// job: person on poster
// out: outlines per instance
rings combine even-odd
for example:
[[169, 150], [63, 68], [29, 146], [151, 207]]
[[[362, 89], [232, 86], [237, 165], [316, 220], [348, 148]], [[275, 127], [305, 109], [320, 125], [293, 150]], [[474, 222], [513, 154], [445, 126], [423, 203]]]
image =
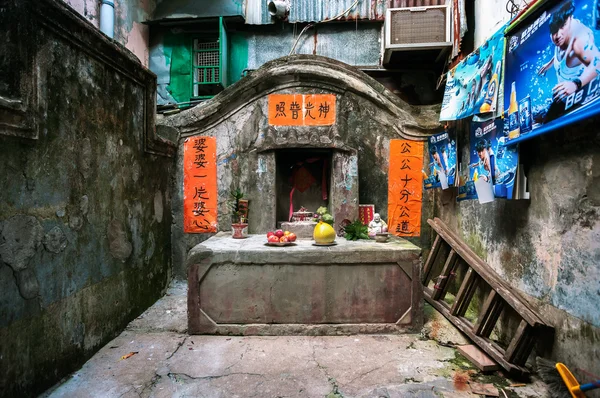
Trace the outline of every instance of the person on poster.
[[[595, 44], [592, 30], [573, 16], [575, 9], [574, 2], [569, 0], [551, 16], [549, 24], [551, 40], [555, 46], [554, 57], [540, 69], [538, 75], [544, 75], [553, 65], [556, 71], [558, 83], [553, 89], [554, 104], [558, 102], [587, 84], [597, 76], [600, 69], [600, 52]], [[559, 115], [552, 117], [550, 108], [548, 118], [553, 119]]]
[[431, 158], [434, 160], [430, 164], [431, 167], [432, 165], [435, 171], [435, 166], [439, 167], [439, 169], [445, 172], [445, 169], [442, 163], [442, 161], [435, 145], [431, 148], [430, 154], [431, 152]]
[[441, 148], [441, 155], [440, 160], [442, 167], [442, 171], [443, 169], [445, 173], [447, 177], [449, 173], [448, 166], [448, 156], [445, 145], [442, 145]]
[[479, 74], [480, 79], [478, 81], [478, 86], [476, 91], [477, 93], [477, 98], [476, 103], [483, 101], [486, 95], [488, 88], [489, 83], [492, 77], [493, 52], [486, 60], [483, 66], [480, 70], [480, 76]]
[[[472, 168], [479, 168], [482, 166], [487, 175], [482, 173], [480, 175], [478, 172], [478, 178], [483, 178], [487, 182], [491, 181], [492, 175], [492, 169], [490, 156], [491, 144], [488, 148], [487, 140], [483, 139], [477, 143], [476, 147], [476, 151], [480, 160], [478, 162], [468, 165]], [[492, 155], [493, 157], [493, 150]]]
[[493, 171], [491, 174], [492, 183], [495, 184], [496, 178], [497, 178], [499, 174], [499, 170], [496, 165], [494, 152], [492, 148], [491, 140], [487, 140], [486, 146], [487, 152], [487, 156], [489, 160], [489, 166], [491, 171]]

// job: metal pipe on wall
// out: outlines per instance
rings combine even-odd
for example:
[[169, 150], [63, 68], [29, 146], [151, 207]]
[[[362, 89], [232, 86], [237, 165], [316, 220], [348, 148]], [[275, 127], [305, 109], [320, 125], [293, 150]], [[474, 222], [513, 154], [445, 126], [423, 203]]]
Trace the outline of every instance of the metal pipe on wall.
[[114, 17], [115, 19], [114, 1], [108, 0], [101, 0], [100, 19], [100, 31], [107, 35], [108, 37], [113, 38], [114, 36]]

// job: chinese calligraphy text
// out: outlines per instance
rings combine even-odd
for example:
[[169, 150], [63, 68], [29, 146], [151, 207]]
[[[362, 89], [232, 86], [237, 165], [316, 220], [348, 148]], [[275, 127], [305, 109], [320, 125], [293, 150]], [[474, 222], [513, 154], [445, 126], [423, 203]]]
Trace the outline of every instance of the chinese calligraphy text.
[[293, 94], [271, 94], [268, 98], [269, 124], [277, 126], [323, 126], [335, 124], [336, 118], [336, 96], [333, 94], [315, 94], [311, 95]]
[[184, 172], [184, 202], [183, 206], [184, 222], [184, 233], [202, 233], [217, 232], [217, 199], [218, 195], [217, 188], [216, 161], [216, 137], [211, 137], [200, 136], [187, 138], [184, 144], [184, 158], [183, 162]]
[[389, 232], [398, 236], [420, 236], [421, 222], [422, 188], [423, 148], [423, 143], [409, 140], [390, 140], [390, 158], [388, 179], [388, 206]]

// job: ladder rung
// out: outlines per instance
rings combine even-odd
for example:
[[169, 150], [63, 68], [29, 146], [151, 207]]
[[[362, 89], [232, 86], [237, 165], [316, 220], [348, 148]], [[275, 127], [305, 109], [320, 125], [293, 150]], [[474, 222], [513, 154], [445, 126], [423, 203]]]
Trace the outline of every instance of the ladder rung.
[[512, 362], [517, 354], [521, 345], [527, 334], [529, 328], [528, 324], [523, 318], [520, 323], [514, 336], [509, 344], [508, 348], [506, 350], [504, 357], [507, 361]]
[[422, 277], [422, 283], [426, 286], [429, 278], [429, 274], [433, 265], [434, 260], [440, 248], [442, 239], [438, 234], [435, 239], [424, 266]]
[[474, 327], [475, 334], [485, 337], [489, 337], [503, 309], [503, 301], [500, 296], [495, 290], [491, 290], [485, 302], [480, 315]]
[[451, 308], [451, 314], [459, 317], [464, 315], [468, 307], [468, 305], [475, 291], [477, 279], [477, 275], [472, 268], [469, 268], [458, 292]]
[[451, 249], [443, 268], [436, 285], [432, 297], [434, 300], [438, 300], [444, 297], [446, 290], [448, 286], [448, 280], [451, 274], [454, 270], [458, 257], [455, 251]]

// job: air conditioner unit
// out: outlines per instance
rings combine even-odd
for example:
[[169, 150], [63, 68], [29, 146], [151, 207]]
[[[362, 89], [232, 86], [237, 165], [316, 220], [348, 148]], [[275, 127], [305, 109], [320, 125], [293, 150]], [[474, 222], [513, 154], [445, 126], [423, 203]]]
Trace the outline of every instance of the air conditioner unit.
[[389, 63], [393, 54], [397, 52], [425, 52], [433, 55], [437, 58], [452, 46], [451, 15], [450, 4], [439, 6], [412, 7], [402, 8], [391, 8], [386, 10], [386, 15], [384, 31], [385, 39], [384, 64]]

